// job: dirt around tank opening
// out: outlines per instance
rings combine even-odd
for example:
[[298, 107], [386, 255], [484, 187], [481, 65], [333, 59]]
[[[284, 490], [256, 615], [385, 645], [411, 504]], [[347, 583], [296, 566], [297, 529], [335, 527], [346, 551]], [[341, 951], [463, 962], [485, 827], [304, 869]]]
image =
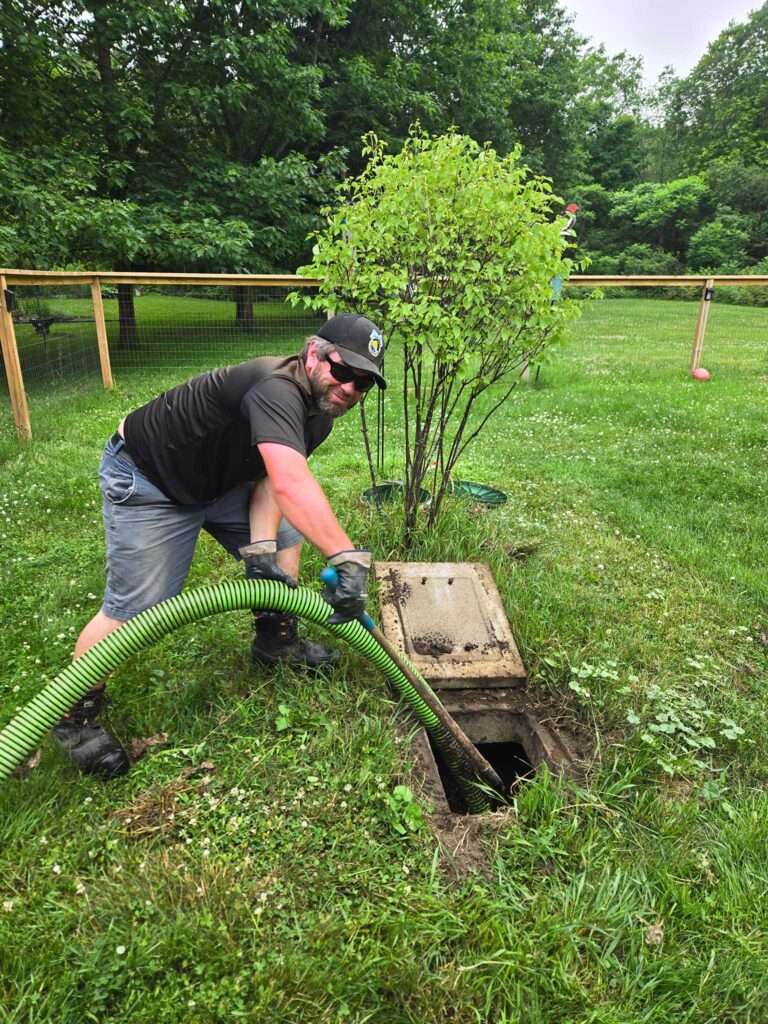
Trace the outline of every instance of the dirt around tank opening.
[[[564, 715], [556, 705], [539, 701], [522, 690], [442, 690], [439, 695], [444, 706], [495, 769], [513, 795], [516, 788], [526, 784], [544, 764], [554, 774], [578, 776], [594, 755], [595, 738], [586, 727]], [[432, 809], [429, 821], [442, 852], [441, 864], [456, 879], [463, 879], [473, 872], [489, 873], [490, 865], [480, 834], [490, 826], [495, 830], [504, 827], [505, 817], [513, 812], [504, 806], [485, 813], [469, 814], [465, 799], [458, 789], [439, 751], [435, 750], [425, 729], [419, 727], [411, 738], [416, 758], [413, 781], [422, 798]]]

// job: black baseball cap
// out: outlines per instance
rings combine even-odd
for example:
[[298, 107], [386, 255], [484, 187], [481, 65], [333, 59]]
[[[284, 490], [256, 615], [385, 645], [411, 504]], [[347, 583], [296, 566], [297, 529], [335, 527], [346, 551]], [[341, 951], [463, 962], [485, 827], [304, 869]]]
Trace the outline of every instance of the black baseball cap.
[[316, 332], [317, 336], [333, 344], [344, 363], [356, 370], [361, 370], [373, 376], [380, 390], [386, 389], [386, 382], [381, 371], [384, 355], [384, 345], [382, 333], [376, 325], [363, 315], [355, 313], [344, 313], [333, 316]]

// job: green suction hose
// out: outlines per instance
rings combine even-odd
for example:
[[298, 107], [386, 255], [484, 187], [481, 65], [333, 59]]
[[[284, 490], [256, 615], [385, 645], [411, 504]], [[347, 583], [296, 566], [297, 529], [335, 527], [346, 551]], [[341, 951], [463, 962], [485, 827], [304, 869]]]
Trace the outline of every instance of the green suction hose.
[[478, 785], [474, 769], [435, 716], [393, 661], [359, 621], [330, 626], [327, 621], [333, 610], [318, 593], [304, 588], [292, 589], [278, 582], [240, 580], [184, 592], [141, 613], [110, 634], [73, 662], [28, 703], [0, 733], [0, 780], [7, 778], [35, 748], [54, 723], [101, 679], [141, 650], [176, 629], [211, 614], [250, 608], [279, 611], [294, 614], [325, 627], [359, 651], [383, 671], [401, 698], [405, 700], [442, 754], [472, 812], [476, 813], [489, 809], [492, 801]]

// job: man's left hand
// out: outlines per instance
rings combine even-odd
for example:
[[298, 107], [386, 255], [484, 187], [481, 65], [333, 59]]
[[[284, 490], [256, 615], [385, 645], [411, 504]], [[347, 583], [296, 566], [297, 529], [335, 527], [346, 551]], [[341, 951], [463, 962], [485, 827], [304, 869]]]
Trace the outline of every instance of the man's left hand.
[[338, 578], [335, 586], [327, 585], [321, 596], [334, 607], [334, 614], [329, 617], [328, 624], [339, 624], [360, 618], [366, 614], [367, 594], [367, 582], [371, 564], [371, 553], [366, 550], [353, 550], [341, 552], [329, 558], [329, 563], [335, 570]]

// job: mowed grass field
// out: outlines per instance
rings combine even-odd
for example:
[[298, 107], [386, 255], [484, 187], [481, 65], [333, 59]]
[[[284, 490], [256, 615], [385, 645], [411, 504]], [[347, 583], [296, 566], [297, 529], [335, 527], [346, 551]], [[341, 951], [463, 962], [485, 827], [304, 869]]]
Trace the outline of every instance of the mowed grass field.
[[[768, 684], [768, 461], [768, 314], [759, 308], [713, 307], [702, 361], [713, 380], [697, 384], [687, 374], [696, 304], [638, 299], [607, 299], [590, 307], [533, 385], [521, 385], [461, 464], [459, 476], [507, 491], [508, 503], [490, 511], [447, 498], [443, 521], [403, 552], [396, 509], [379, 516], [359, 498], [369, 483], [356, 412], [343, 419], [311, 462], [344, 526], [378, 558], [487, 562], [493, 571], [536, 695], [593, 735], [591, 759], [579, 781], [541, 774], [517, 789], [513, 805], [482, 823], [488, 869], [458, 880], [437, 849], [427, 806], [411, 778], [413, 755], [395, 703], [379, 673], [350, 650], [324, 680], [251, 670], [249, 614], [216, 616], [180, 630], [117, 671], [111, 681], [113, 728], [127, 741], [165, 734], [126, 778], [106, 785], [76, 776], [47, 742], [37, 768], [0, 786], [0, 1024], [59, 1022], [447, 1022], [586, 1024], [768, 1021], [768, 729], [765, 707]], [[169, 370], [154, 364], [117, 373], [114, 393], [89, 384], [32, 393], [33, 442], [16, 441], [9, 410], [0, 428], [1, 649], [0, 716], [4, 723], [66, 665], [78, 630], [100, 605], [104, 551], [96, 473], [101, 450], [122, 414], [204, 367], [196, 357]], [[402, 475], [397, 346], [388, 355], [386, 476]], [[194, 561], [189, 587], [238, 576], [241, 569], [205, 538]], [[258, 351], [295, 351], [301, 339], [265, 334]], [[308, 551], [301, 583], [315, 587], [322, 560]], [[248, 338], [226, 356], [248, 358]], [[397, 785], [412, 787], [415, 805], [403, 799]]]

